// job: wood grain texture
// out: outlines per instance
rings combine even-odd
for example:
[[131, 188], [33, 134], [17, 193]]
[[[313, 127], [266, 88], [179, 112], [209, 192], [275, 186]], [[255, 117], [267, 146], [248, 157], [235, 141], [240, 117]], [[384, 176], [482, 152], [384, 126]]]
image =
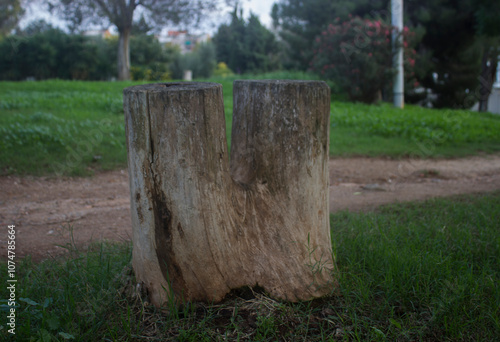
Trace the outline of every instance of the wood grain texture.
[[234, 85], [234, 115], [232, 133], [231, 166], [227, 148], [223, 102], [221, 85], [212, 83], [172, 83], [137, 86], [124, 89], [124, 100], [130, 180], [133, 233], [133, 265], [137, 279], [148, 291], [153, 304], [161, 306], [172, 292], [177, 301], [219, 302], [229, 291], [245, 286], [261, 286], [274, 298], [291, 301], [306, 300], [329, 294], [335, 285], [328, 212], [328, 149], [330, 90], [324, 82], [295, 81], [236, 81]]

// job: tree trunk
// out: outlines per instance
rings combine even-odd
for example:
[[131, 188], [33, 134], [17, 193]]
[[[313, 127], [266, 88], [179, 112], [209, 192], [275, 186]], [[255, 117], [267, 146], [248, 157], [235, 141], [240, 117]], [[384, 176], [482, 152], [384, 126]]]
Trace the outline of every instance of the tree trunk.
[[117, 62], [118, 70], [118, 80], [130, 80], [130, 52], [129, 45], [131, 28], [125, 28], [120, 30], [119, 31], [118, 58]]
[[486, 45], [484, 49], [481, 65], [481, 74], [479, 78], [480, 84], [480, 88], [479, 95], [480, 95], [478, 111], [481, 112], [488, 112], [488, 105], [489, 97], [492, 91], [493, 84], [495, 80], [495, 78], [498, 62], [497, 51], [496, 49], [492, 49], [490, 45]]
[[153, 303], [158, 306], [173, 298], [178, 302], [187, 301], [218, 302], [232, 289], [261, 286], [274, 298], [292, 301], [311, 299], [329, 294], [335, 283], [333, 275], [334, 265], [330, 239], [328, 193], [328, 163], [330, 92], [325, 82], [291, 81], [236, 81], [234, 85], [234, 110], [230, 166], [226, 140], [224, 111], [221, 85], [213, 83], [178, 83], [135, 86], [124, 90], [133, 231], [133, 265], [137, 281], [145, 286]]

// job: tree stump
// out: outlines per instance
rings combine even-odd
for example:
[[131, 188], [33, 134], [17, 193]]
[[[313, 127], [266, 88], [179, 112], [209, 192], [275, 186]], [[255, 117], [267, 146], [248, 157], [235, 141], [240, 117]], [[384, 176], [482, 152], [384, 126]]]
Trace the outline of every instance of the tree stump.
[[153, 303], [159, 307], [168, 300], [218, 302], [233, 289], [259, 286], [275, 298], [290, 301], [306, 300], [330, 294], [335, 282], [329, 222], [328, 189], [329, 184], [328, 169], [330, 91], [326, 83], [317, 81], [235, 81], [234, 86], [234, 110], [230, 166], [226, 137], [222, 85], [213, 83], [174, 83], [133, 86], [124, 90], [124, 95], [133, 234], [133, 266], [137, 281], [146, 288]]

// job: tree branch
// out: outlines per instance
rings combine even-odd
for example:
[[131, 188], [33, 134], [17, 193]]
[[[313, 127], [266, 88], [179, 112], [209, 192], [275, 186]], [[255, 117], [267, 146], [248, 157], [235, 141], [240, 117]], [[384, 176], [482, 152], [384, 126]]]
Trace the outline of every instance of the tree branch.
[[137, 6], [136, 1], [137, 0], [129, 0], [128, 10], [133, 12]]
[[106, 5], [103, 0], [95, 0], [95, 1], [106, 15], [111, 22], [117, 26], [118, 26], [117, 20], [119, 18], [113, 14]]

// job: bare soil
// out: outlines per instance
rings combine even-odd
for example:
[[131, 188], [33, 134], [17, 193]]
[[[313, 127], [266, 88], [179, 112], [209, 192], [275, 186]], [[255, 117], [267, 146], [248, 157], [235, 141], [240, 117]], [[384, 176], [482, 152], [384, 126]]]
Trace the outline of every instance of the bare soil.
[[[130, 241], [132, 232], [130, 215], [128, 175], [126, 169], [96, 174], [93, 178], [64, 178], [8, 176], [0, 177], [0, 225], [6, 229], [0, 236], [0, 258], [5, 261], [7, 254], [7, 226], [14, 224], [16, 228], [16, 258], [31, 255], [34, 261], [61, 255], [67, 251], [67, 246], [71, 243], [81, 248], [99, 240]], [[419, 200], [465, 193], [486, 192], [500, 190], [500, 154], [448, 160], [395, 160], [376, 158], [338, 158], [330, 160], [330, 212], [343, 210], [358, 211], [372, 210], [383, 204]]]

